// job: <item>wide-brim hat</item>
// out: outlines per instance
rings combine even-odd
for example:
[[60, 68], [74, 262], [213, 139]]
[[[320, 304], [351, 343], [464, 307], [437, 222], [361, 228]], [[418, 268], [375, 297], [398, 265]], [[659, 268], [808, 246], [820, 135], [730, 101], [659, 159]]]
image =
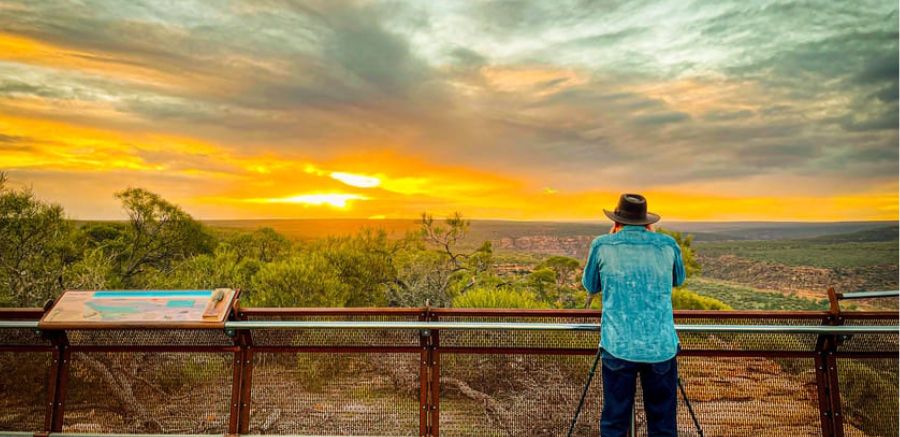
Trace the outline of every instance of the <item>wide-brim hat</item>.
[[603, 210], [606, 216], [615, 222], [627, 225], [646, 225], [655, 223], [660, 220], [660, 216], [647, 211], [647, 203], [645, 197], [639, 194], [626, 193], [621, 195], [615, 211]]

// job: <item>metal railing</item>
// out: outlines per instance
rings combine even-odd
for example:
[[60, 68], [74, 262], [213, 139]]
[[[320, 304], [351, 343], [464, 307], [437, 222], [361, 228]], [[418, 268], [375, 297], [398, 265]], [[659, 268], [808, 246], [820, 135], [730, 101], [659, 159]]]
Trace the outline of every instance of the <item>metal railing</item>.
[[[44, 312], [39, 309], [0, 310], [0, 390], [0, 435], [7, 431], [56, 435], [95, 435], [115, 433], [185, 435], [226, 434], [339, 435], [564, 435], [598, 343], [600, 312], [577, 310], [493, 310], [426, 308], [237, 308], [224, 330], [158, 330], [38, 331], [36, 321]], [[682, 346], [678, 367], [706, 435], [755, 435], [777, 433], [841, 435], [897, 435], [898, 312], [850, 312], [676, 311], [675, 317]], [[602, 383], [595, 377], [578, 428], [579, 435], [597, 435]], [[692, 426], [684, 408], [679, 409], [680, 431], [689, 436]], [[639, 408], [636, 418], [639, 435], [644, 418]]]

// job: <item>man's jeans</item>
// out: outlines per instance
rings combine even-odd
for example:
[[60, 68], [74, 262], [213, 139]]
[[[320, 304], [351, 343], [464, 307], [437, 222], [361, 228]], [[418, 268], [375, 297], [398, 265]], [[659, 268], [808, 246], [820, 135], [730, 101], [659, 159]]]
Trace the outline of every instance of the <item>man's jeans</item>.
[[677, 435], [676, 417], [677, 391], [677, 362], [675, 358], [659, 363], [638, 363], [615, 358], [604, 350], [602, 356], [603, 404], [600, 427], [602, 437], [625, 437], [629, 431], [636, 387], [636, 376], [640, 375], [643, 394], [643, 401], [647, 419], [648, 434], [652, 437]]

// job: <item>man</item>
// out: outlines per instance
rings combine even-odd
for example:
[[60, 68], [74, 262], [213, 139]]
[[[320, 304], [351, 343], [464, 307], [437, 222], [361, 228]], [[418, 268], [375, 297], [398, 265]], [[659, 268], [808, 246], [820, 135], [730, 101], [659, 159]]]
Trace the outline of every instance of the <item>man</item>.
[[629, 429], [635, 393], [636, 377], [640, 375], [649, 436], [676, 436], [677, 355], [680, 343], [675, 332], [671, 297], [673, 287], [684, 283], [685, 273], [680, 248], [673, 238], [653, 231], [651, 225], [659, 220], [660, 216], [647, 212], [647, 200], [639, 194], [623, 194], [615, 211], [603, 211], [615, 224], [608, 235], [600, 236], [593, 241], [583, 276], [583, 284], [588, 293], [587, 307], [596, 294], [602, 292], [601, 347], [603, 391], [603, 407], [601, 417], [601, 436], [606, 437], [625, 436]]

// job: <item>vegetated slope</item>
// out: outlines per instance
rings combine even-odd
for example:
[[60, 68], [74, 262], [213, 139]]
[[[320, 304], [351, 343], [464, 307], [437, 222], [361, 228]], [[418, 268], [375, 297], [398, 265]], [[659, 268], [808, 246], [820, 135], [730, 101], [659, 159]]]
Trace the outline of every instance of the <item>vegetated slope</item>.
[[810, 238], [809, 241], [829, 243], [858, 242], [890, 242], [897, 243], [900, 236], [900, 227], [895, 226], [888, 226], [848, 233]]
[[701, 241], [700, 234], [713, 234], [735, 240], [777, 240], [811, 238], [878, 229], [893, 226], [897, 227], [895, 222], [879, 221], [867, 221], [863, 222], [828, 222], [824, 223], [816, 222], [669, 222], [664, 225], [679, 231], [698, 234], [697, 241]]
[[[897, 226], [889, 226], [843, 234], [805, 239], [766, 241], [701, 242], [694, 244], [705, 278], [727, 281], [755, 288], [786, 291], [799, 296], [810, 297], [816, 300], [823, 298], [828, 287], [833, 287], [840, 292], [864, 290], [897, 290], [898, 265]], [[862, 303], [888, 307], [896, 307], [896, 302], [882, 300]]]
[[700, 277], [689, 278], [685, 287], [701, 295], [717, 299], [727, 304], [736, 310], [827, 310], [828, 302], [826, 296], [819, 299], [808, 297], [802, 297], [777, 290], [765, 290], [741, 285], [724, 281]]

